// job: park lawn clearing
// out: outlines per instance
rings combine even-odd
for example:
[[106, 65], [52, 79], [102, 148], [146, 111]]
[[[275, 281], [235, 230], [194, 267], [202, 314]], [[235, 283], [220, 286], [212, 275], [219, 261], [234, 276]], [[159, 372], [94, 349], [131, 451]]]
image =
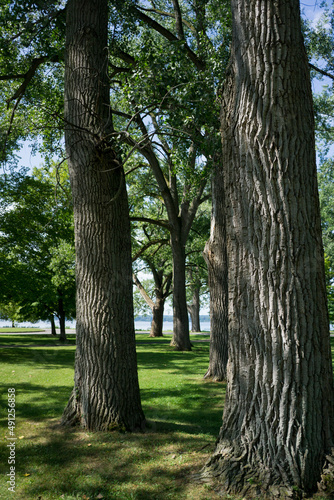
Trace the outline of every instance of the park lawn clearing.
[[54, 336], [50, 334], [42, 334], [35, 334], [31, 335], [27, 334], [22, 335], [18, 334], [12, 334], [8, 335], [2, 334], [0, 336], [0, 346], [8, 346], [12, 345], [16, 346], [29, 345], [36, 346], [41, 345], [54, 346], [71, 345], [75, 345], [75, 334], [67, 334], [67, 339], [65, 344], [59, 341], [59, 336]]
[[[219, 497], [213, 486], [194, 482], [191, 475], [197, 473], [212, 453], [221, 422], [226, 384], [204, 381], [203, 376], [206, 371], [208, 362], [209, 343], [196, 343], [192, 352], [176, 352], [166, 344], [156, 343], [154, 338], [152, 344], [137, 344], [139, 376], [143, 408], [148, 422], [147, 433], [89, 433], [76, 428], [64, 428], [59, 425], [59, 420], [73, 386], [73, 371], [75, 347], [71, 345], [55, 347], [18, 347], [0, 349], [0, 377], [3, 382], [1, 395], [0, 498], [4, 500], [59, 500], [89, 499], [156, 500], [212, 500], [220, 498], [238, 499], [232, 496]], [[16, 391], [16, 425], [15, 429], [16, 445], [16, 493], [9, 492], [7, 482], [8, 465], [7, 390], [13, 387]], [[318, 500], [327, 497], [317, 496]]]
[[[175, 352], [169, 345], [153, 343], [138, 345], [138, 366], [143, 408], [148, 422], [147, 433], [88, 433], [78, 429], [59, 427], [59, 420], [73, 386], [74, 346], [70, 345], [54, 347], [13, 347], [0, 349], [0, 377], [3, 382], [1, 396], [0, 498], [4, 500], [15, 499], [30, 500], [40, 498], [44, 500], [59, 499], [68, 500], [90, 498], [151, 500], [156, 499], [217, 499], [217, 495], [209, 486], [193, 484], [191, 474], [197, 472], [209, 457], [212, 452], [221, 421], [225, 386], [204, 381], [203, 376], [207, 368], [209, 344], [197, 344], [192, 352]], [[16, 425], [15, 429], [16, 445], [16, 489], [15, 494], [7, 490], [6, 475], [9, 471], [7, 446], [9, 434], [7, 426], [7, 390], [13, 387], [16, 392]]]
[[34, 332], [41, 332], [45, 331], [43, 329], [35, 328], [29, 328], [25, 327], [19, 328], [14, 327], [9, 327], [7, 328], [0, 328], [0, 333], [15, 333]]
[[[171, 333], [164, 333], [162, 337], [151, 337], [149, 336], [149, 332], [142, 332], [140, 333], [136, 332], [136, 341], [148, 341], [153, 342], [151, 341], [161, 342], [166, 344], [170, 344], [171, 341], [173, 336]], [[192, 334], [191, 332], [190, 337], [191, 342], [205, 341], [205, 342], [209, 341], [210, 337], [209, 333], [204, 333], [202, 334], [198, 333]]]

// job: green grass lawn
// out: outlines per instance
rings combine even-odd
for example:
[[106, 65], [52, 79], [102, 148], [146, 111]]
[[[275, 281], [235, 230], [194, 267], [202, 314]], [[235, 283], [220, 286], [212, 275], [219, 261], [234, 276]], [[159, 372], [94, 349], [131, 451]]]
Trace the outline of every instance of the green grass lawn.
[[43, 330], [44, 329], [34, 328], [15, 328], [10, 327], [6, 328], [0, 328], [0, 333], [13, 333], [30, 332], [42, 332]]
[[[59, 342], [59, 336], [54, 336], [50, 334], [42, 334], [34, 335], [24, 334], [26, 335], [14, 334], [8, 335], [0, 334], [0, 346], [8, 346], [19, 345], [17, 346], [28, 345], [36, 346], [40, 345], [57, 346], [61, 346], [65, 344]], [[69, 344], [70, 345], [75, 345], [75, 334], [67, 334], [67, 340], [65, 345]]]
[[[0, 449], [0, 499], [5, 500], [105, 499], [136, 500], [211, 500], [220, 498], [211, 486], [195, 483], [190, 474], [198, 472], [212, 452], [221, 422], [226, 384], [203, 381], [203, 376], [207, 369], [209, 342], [196, 342], [192, 352], [175, 352], [169, 346], [169, 337], [148, 343], [149, 336], [137, 335], [138, 368], [143, 408], [149, 423], [147, 433], [91, 433], [72, 428], [59, 427], [59, 420], [73, 386], [74, 336], [69, 336], [69, 343], [63, 346], [51, 336], [14, 336], [0, 335], [0, 344], [7, 346], [0, 349], [0, 377], [2, 381], [0, 419], [1, 444]], [[16, 425], [15, 429], [16, 445], [16, 493], [9, 492], [6, 475], [9, 471], [8, 459], [7, 390], [13, 387], [16, 392]], [[19, 344], [23, 347], [8, 347], [9, 343]]]
[[[168, 345], [170, 339], [162, 339], [164, 343], [138, 344], [138, 366], [143, 408], [150, 425], [146, 433], [90, 433], [75, 429], [65, 429], [57, 425], [72, 388], [75, 345], [68, 344], [61, 346], [58, 341], [50, 336], [31, 335], [11, 336], [0, 335], [0, 344], [8, 346], [0, 349], [0, 377], [2, 381], [0, 420], [1, 428], [0, 467], [1, 474], [0, 498], [4, 500], [14, 499], [93, 499], [97, 498], [114, 499], [213, 499], [219, 497], [206, 485], [192, 485], [190, 474], [199, 470], [212, 451], [221, 422], [225, 384], [205, 382], [202, 378], [207, 368], [209, 343], [196, 343], [192, 352], [181, 353], [172, 350]], [[7, 390], [13, 386], [16, 391], [16, 493], [9, 492], [6, 475], [9, 471], [8, 458], [7, 398]], [[27, 344], [46, 344], [46, 347], [28, 347]], [[9, 344], [19, 344], [23, 347], [8, 347]], [[146, 340], [143, 335], [138, 335], [138, 340]], [[69, 337], [74, 343], [74, 335]]]

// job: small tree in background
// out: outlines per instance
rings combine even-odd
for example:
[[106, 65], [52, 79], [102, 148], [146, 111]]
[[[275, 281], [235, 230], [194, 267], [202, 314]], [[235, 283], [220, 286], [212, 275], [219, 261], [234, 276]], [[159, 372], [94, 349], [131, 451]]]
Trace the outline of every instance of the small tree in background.
[[[50, 172], [36, 169], [34, 176], [28, 176], [23, 174], [13, 175], [9, 178], [4, 174], [1, 178], [1, 225], [0, 246], [4, 257], [1, 262], [2, 272], [0, 277], [1, 285], [0, 295], [3, 303], [17, 303], [20, 308], [20, 318], [27, 321], [50, 320], [53, 333], [55, 333], [53, 317], [58, 316], [60, 323], [60, 339], [65, 341], [65, 318], [73, 318], [75, 314], [74, 300], [75, 296], [75, 282], [73, 268], [74, 264], [73, 217], [68, 181], [65, 174], [62, 182], [56, 179], [55, 168]], [[55, 264], [64, 258], [63, 251], [64, 245], [67, 249], [67, 267]]]

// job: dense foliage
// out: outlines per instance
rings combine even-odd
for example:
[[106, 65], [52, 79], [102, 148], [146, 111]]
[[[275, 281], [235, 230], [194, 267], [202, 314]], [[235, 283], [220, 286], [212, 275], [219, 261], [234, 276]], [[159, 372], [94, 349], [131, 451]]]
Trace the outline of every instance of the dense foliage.
[[73, 219], [68, 180], [59, 177], [55, 170], [50, 174], [46, 171], [36, 170], [34, 176], [21, 173], [0, 176], [1, 193], [0, 208], [1, 217], [0, 234], [1, 269], [0, 276], [0, 302], [17, 304], [20, 318], [29, 320], [48, 319], [54, 314], [60, 316], [64, 309], [67, 318], [73, 317], [75, 313], [74, 243], [73, 238]]

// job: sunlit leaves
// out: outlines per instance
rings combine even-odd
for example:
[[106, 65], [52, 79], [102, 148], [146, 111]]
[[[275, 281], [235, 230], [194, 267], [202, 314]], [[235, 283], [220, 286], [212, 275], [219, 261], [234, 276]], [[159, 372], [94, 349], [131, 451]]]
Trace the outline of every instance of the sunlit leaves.
[[0, 216], [0, 252], [3, 257], [0, 261], [0, 302], [6, 303], [13, 302], [20, 307], [20, 316], [31, 319], [46, 319], [56, 310], [59, 296], [63, 298], [69, 316], [74, 314], [74, 298], [75, 294], [74, 265], [73, 220], [72, 210], [68, 197], [66, 181], [64, 174], [58, 174], [56, 169], [49, 176], [46, 171], [38, 171], [38, 178], [20, 173], [0, 176], [1, 195]]

